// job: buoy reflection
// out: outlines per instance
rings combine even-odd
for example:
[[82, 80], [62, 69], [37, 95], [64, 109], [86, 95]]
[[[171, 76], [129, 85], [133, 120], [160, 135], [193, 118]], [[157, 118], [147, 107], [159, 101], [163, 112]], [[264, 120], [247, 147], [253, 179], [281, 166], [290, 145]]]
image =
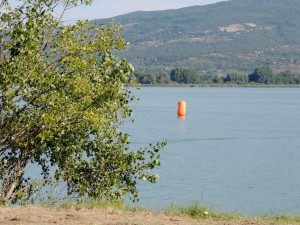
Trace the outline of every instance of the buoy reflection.
[[178, 116], [178, 122], [179, 134], [179, 138], [181, 139], [186, 137], [186, 116]]
[[186, 116], [185, 115], [183, 116], [178, 116], [178, 119], [185, 121], [186, 120]]

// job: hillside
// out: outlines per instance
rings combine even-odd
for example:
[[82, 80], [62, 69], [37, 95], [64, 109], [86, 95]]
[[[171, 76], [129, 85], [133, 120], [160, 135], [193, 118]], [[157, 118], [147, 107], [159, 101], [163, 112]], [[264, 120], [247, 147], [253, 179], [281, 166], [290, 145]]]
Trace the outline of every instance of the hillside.
[[[267, 65], [276, 70], [290, 70], [294, 72], [300, 69], [298, 62], [300, 55], [300, 0], [232, 0], [204, 6], [196, 6], [179, 9], [149, 12], [136, 12], [115, 17], [114, 22], [124, 26], [123, 34], [131, 47], [125, 52], [121, 54], [134, 64], [137, 70], [147, 71], [168, 72], [175, 67], [179, 66], [192, 68], [204, 74], [223, 74], [234, 71], [243, 72], [251, 72], [256, 66]], [[109, 20], [97, 20], [101, 22], [107, 23]]]

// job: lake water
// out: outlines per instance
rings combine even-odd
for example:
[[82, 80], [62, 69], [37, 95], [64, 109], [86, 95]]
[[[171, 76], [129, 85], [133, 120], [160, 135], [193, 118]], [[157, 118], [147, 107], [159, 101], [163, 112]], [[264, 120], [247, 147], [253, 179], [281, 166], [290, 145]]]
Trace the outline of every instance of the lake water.
[[[150, 88], [134, 91], [134, 95], [140, 98], [139, 102], [133, 104], [135, 123], [126, 125], [126, 130], [131, 136], [132, 146], [145, 146], [150, 142], [155, 142], [164, 138], [168, 139], [168, 143], [161, 155], [162, 166], [154, 171], [162, 178], [155, 184], [141, 183], [139, 187], [140, 193], [140, 205], [156, 208], [166, 207], [173, 203], [181, 205], [196, 203], [200, 203], [219, 211], [236, 212], [249, 215], [261, 215], [267, 213], [277, 213], [300, 214], [300, 89], [270, 88]], [[177, 100], [185, 100], [187, 104], [187, 115], [185, 119], [177, 119]]]

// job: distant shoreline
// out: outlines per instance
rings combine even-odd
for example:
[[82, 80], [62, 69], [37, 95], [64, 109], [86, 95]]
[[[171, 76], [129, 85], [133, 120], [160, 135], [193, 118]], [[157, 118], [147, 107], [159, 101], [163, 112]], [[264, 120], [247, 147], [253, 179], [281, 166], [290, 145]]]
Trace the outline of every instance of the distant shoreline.
[[[216, 87], [225, 88], [300, 88], [300, 85], [277, 85], [259, 84], [246, 84], [242, 85], [234, 84], [230, 85], [218, 84], [138, 84], [138, 87], [185, 87], [183, 88], [190, 87], [196, 87], [211, 88], [209, 87], [218, 88]], [[131, 85], [127, 85], [125, 86], [129, 86]]]

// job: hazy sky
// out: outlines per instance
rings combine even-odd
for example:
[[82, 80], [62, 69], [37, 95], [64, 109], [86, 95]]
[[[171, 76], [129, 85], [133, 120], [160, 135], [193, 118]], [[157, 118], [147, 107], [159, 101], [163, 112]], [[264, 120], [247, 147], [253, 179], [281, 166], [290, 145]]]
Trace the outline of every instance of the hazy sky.
[[140, 10], [144, 11], [148, 11], [169, 9], [173, 9], [190, 6], [197, 5], [204, 5], [219, 2], [225, 0], [95, 0], [91, 7], [87, 7], [81, 6], [68, 11], [65, 15], [64, 20], [69, 21], [81, 19], [88, 19], [88, 20], [92, 19], [109, 18], [118, 15], [120, 15]]

